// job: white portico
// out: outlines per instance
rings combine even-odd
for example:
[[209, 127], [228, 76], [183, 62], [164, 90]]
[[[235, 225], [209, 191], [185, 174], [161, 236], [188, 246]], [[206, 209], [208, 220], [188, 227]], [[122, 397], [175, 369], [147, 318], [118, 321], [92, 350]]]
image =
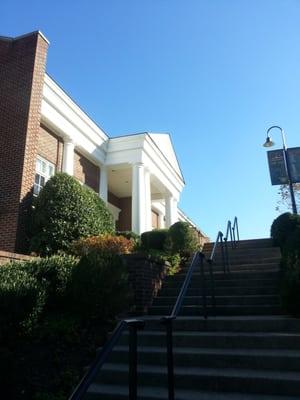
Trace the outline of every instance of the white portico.
[[[63, 143], [61, 170], [75, 176], [80, 181], [96, 190], [101, 198], [107, 203], [115, 219], [117, 229], [124, 230], [132, 230], [138, 234], [156, 228], [168, 227], [179, 219], [177, 205], [184, 185], [184, 181], [169, 134], [145, 133], [109, 138], [102, 129], [91, 120], [50, 77], [46, 75], [44, 84], [41, 121], [44, 126]], [[56, 171], [60, 170], [58, 165], [53, 165]]]

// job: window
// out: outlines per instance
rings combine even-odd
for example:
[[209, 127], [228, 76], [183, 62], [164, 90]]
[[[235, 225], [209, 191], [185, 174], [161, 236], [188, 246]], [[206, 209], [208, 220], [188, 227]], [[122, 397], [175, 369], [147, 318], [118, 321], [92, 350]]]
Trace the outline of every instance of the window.
[[34, 186], [34, 195], [38, 195], [40, 191], [44, 186], [49, 178], [54, 175], [55, 171], [55, 165], [46, 160], [38, 156], [37, 160], [36, 161], [36, 170]]

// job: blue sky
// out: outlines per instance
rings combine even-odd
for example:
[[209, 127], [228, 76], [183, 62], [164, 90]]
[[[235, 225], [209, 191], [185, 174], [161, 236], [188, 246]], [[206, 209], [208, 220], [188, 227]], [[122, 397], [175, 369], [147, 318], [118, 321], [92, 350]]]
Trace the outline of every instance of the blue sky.
[[[285, 129], [289, 147], [300, 146], [300, 0], [93, 0], [27, 1], [2, 0], [0, 4], [0, 35], [15, 36], [38, 29], [44, 33], [51, 43], [48, 55], [47, 71], [110, 136], [146, 131], [170, 133], [187, 183], [180, 201], [181, 208], [213, 239], [218, 230], [225, 227], [228, 218], [239, 217], [241, 234], [245, 238], [268, 236], [271, 222], [276, 217], [277, 187], [271, 186], [263, 144], [268, 126], [278, 124]], [[278, 132], [274, 132], [274, 141], [280, 145], [281, 140]]]

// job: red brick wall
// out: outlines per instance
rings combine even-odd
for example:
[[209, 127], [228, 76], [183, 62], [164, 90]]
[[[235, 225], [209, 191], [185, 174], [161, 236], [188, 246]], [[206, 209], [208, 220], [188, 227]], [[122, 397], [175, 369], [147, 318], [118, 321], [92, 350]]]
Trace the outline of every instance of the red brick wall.
[[25, 223], [26, 213], [31, 200], [40, 125], [40, 115], [45, 68], [48, 44], [38, 32], [30, 34], [15, 40], [0, 39], [0, 168], [0, 249], [10, 251], [26, 249]]
[[146, 256], [141, 254], [131, 254], [123, 256], [126, 262], [129, 275], [128, 279], [134, 295], [134, 310], [132, 310], [134, 314], [144, 314], [148, 312], [148, 310], [161, 287], [163, 281], [166, 276], [167, 266], [165, 263], [161, 263]]
[[132, 199], [131, 197], [127, 197], [125, 198], [120, 198], [119, 201], [119, 209], [120, 207], [121, 211], [119, 214], [119, 219], [117, 222], [117, 227], [116, 225], [117, 230], [122, 231], [132, 230], [131, 229], [132, 223], [131, 219], [132, 211]]
[[108, 202], [117, 207], [120, 208], [120, 198], [119, 198], [109, 191], [108, 192]]
[[81, 154], [77, 150], [74, 153], [74, 176], [81, 182], [93, 189], [98, 193], [99, 192], [100, 172], [100, 168], [94, 164]]
[[152, 215], [152, 227], [156, 229], [159, 228], [159, 217], [158, 213], [157, 213], [153, 210], [151, 211]]
[[57, 136], [46, 127], [41, 125], [40, 129], [40, 133], [38, 143], [38, 154], [56, 166], [56, 171], [59, 172], [62, 170], [62, 161], [63, 147], [63, 143], [62, 139]]

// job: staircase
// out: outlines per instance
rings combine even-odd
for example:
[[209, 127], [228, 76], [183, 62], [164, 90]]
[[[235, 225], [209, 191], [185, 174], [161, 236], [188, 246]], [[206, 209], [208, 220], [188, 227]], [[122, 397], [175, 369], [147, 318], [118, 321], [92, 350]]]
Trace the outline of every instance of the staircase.
[[[229, 250], [230, 264], [230, 273], [224, 274], [220, 254], [217, 253], [214, 265], [216, 306], [216, 316], [210, 316], [206, 321], [202, 315], [202, 298], [199, 272], [195, 271], [182, 307], [180, 316], [174, 322], [175, 398], [179, 400], [293, 400], [300, 398], [300, 320], [283, 315], [280, 309], [278, 293], [280, 250], [272, 247], [270, 239], [240, 241], [237, 249]], [[146, 329], [138, 333], [138, 365], [139, 399], [148, 400], [167, 400], [166, 337], [163, 326], [157, 322], [157, 317], [169, 314], [176, 300], [186, 273], [186, 266], [180, 273], [167, 279], [158, 297], [154, 302], [146, 322]], [[85, 399], [128, 399], [128, 334], [124, 333], [120, 341], [112, 353], [109, 362], [104, 365], [98, 377], [90, 387]], [[213, 244], [205, 244], [204, 253], [209, 254]], [[208, 296], [208, 311], [211, 315], [213, 310]]]

